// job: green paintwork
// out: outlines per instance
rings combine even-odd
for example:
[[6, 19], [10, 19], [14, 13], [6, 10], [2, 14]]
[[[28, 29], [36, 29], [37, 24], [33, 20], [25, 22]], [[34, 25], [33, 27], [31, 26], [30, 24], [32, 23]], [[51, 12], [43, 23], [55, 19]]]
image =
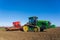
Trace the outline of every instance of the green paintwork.
[[[42, 20], [38, 20], [37, 22], [37, 26], [40, 27], [43, 25], [44, 25], [45, 25], [46, 29], [51, 28], [55, 28], [55, 25], [51, 25], [51, 22], [49, 25], [49, 21]], [[43, 24], [43, 23], [44, 23], [45, 24]]]

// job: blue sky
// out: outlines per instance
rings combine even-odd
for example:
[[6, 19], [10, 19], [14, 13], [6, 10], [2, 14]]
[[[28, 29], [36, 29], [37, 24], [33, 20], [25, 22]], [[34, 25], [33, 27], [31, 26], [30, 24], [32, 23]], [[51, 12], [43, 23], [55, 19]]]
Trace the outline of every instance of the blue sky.
[[60, 26], [60, 1], [58, 0], [0, 0], [0, 25], [3, 26], [11, 26], [12, 24], [12, 22], [16, 21], [20, 21], [22, 25], [28, 22], [28, 17], [32, 16], [36, 16], [39, 17], [39, 20], [48, 20], [52, 22], [52, 24], [54, 24], [58, 26]]

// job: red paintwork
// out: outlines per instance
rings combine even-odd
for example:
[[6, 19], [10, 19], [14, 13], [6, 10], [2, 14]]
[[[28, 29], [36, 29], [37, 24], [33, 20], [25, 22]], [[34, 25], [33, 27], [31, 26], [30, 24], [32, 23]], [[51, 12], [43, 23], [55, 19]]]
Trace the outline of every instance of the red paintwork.
[[14, 27], [19, 28], [21, 27], [20, 22], [18, 20], [17, 22], [13, 22]]

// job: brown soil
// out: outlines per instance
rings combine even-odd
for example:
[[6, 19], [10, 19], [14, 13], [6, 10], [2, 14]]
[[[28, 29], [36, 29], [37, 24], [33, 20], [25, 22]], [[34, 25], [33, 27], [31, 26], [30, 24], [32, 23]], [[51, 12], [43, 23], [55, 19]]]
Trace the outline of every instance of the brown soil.
[[0, 31], [0, 40], [60, 40], [60, 28], [56, 28], [52, 29], [48, 29], [44, 31], [46, 32], [27, 32], [15, 31]]

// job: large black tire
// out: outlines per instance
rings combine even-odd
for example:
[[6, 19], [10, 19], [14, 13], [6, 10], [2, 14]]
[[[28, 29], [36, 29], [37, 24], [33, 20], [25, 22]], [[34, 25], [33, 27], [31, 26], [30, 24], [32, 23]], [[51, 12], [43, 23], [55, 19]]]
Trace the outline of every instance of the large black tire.
[[44, 30], [44, 28], [42, 27], [40, 27], [40, 32], [43, 32]]
[[40, 31], [43, 32], [44, 30], [45, 28], [46, 30], [46, 26], [44, 25], [43, 25], [40, 27]]

